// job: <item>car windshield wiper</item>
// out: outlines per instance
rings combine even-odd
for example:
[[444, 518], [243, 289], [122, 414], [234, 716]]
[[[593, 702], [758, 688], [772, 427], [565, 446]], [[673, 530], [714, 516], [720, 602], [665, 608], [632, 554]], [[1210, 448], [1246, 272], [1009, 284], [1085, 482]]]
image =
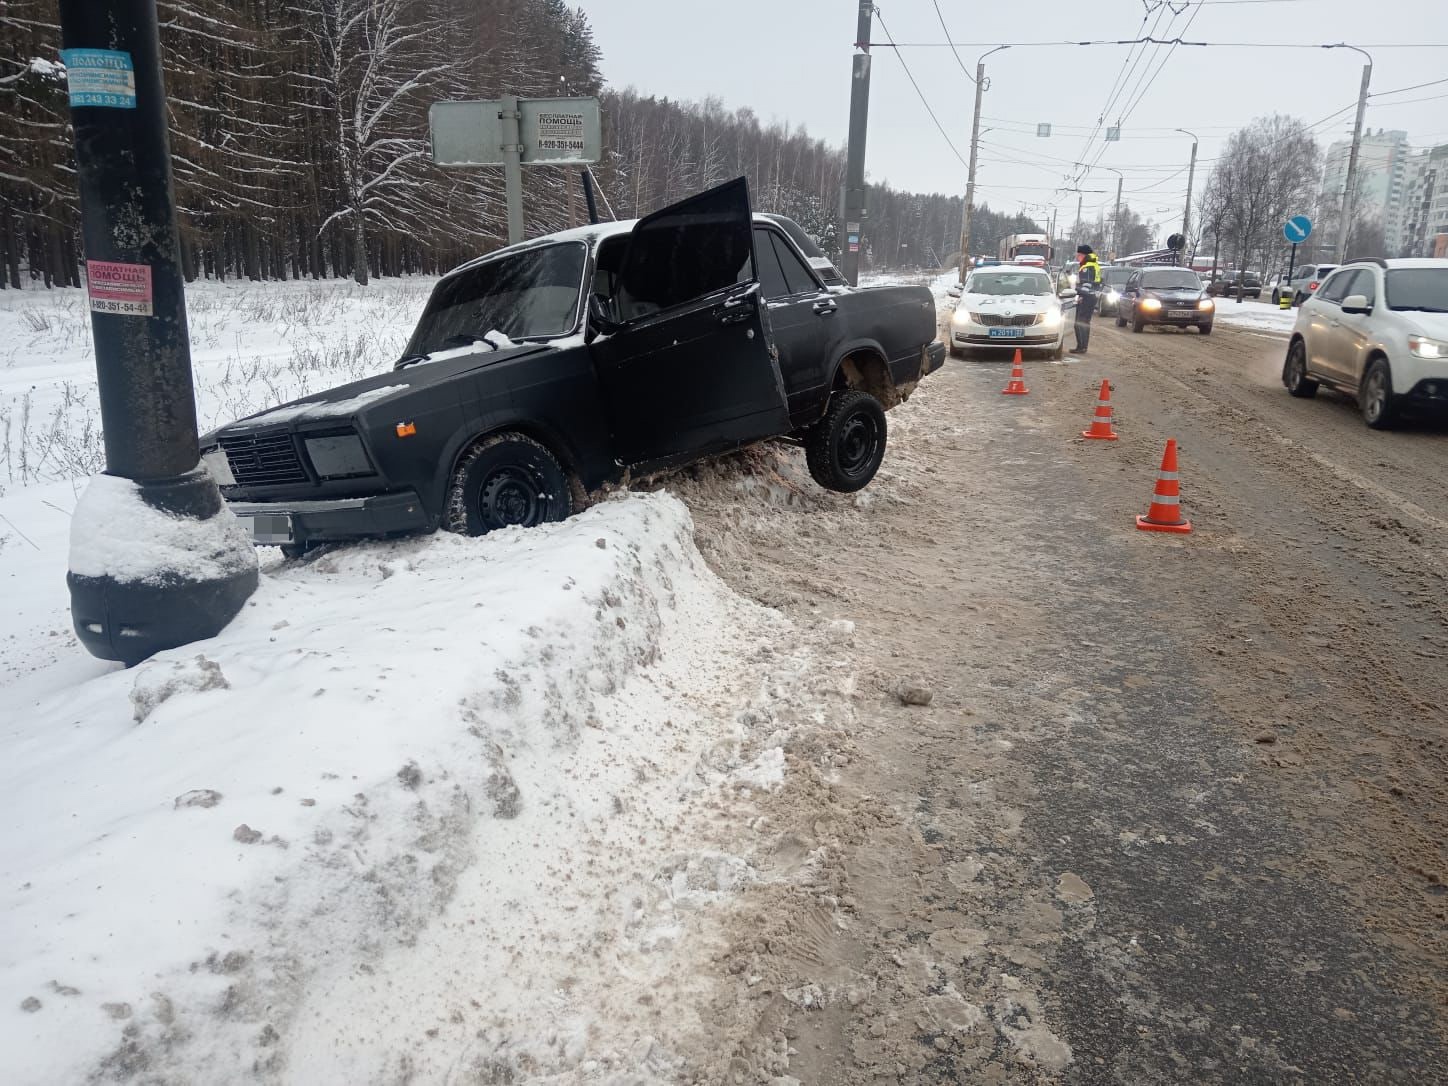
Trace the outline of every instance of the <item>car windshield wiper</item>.
[[424, 352], [420, 354], [414, 354], [405, 356], [396, 363], [394, 369], [401, 369], [411, 365], [427, 361], [432, 357]]

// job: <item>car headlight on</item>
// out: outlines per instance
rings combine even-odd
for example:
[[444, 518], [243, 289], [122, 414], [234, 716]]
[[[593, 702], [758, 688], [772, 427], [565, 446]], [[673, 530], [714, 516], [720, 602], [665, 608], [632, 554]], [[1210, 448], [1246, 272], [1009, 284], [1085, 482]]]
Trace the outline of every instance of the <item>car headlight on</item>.
[[1043, 315], [1042, 322], [1043, 326], [1049, 329], [1054, 329], [1060, 326], [1062, 322], [1062, 312], [1058, 309], [1046, 311]]
[[1198, 302], [1197, 307], [1200, 310], [1209, 311], [1215, 309], [1215, 304], [1213, 300], [1207, 298], [1203, 298]]
[[1448, 357], [1448, 344], [1420, 336], [1409, 336], [1408, 341], [1411, 353], [1420, 358], [1436, 359]]
[[1105, 297], [1107, 301], [1115, 303], [1115, 302], [1119, 301], [1121, 296], [1119, 291], [1113, 289], [1106, 292]]
[[1152, 298], [1145, 298], [1140, 300], [1139, 305], [1142, 309], [1151, 310], [1156, 310], [1161, 308], [1161, 303], [1158, 299]]
[[359, 435], [353, 433], [306, 437], [304, 441], [308, 457], [318, 475], [324, 478], [343, 478], [375, 474]]

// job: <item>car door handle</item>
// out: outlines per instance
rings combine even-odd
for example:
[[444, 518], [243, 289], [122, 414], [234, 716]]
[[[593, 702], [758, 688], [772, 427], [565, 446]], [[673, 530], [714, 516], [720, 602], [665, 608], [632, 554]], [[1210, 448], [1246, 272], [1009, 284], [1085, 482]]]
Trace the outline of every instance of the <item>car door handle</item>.
[[815, 302], [812, 308], [815, 313], [821, 315], [830, 315], [837, 311], [837, 304], [831, 299], [822, 299]]

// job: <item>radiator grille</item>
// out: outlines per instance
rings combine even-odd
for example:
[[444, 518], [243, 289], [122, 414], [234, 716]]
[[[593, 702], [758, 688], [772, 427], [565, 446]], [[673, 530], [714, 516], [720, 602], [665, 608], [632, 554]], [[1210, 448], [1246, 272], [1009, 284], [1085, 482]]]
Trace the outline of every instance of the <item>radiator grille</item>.
[[1044, 322], [1044, 313], [1030, 313], [1014, 315], [1009, 317], [994, 313], [973, 313], [972, 318], [975, 323], [988, 327], [1028, 327]]
[[247, 434], [221, 438], [219, 442], [226, 455], [237, 485], [244, 486], [305, 483], [309, 480], [300, 460], [292, 434], [287, 431], [268, 434]]

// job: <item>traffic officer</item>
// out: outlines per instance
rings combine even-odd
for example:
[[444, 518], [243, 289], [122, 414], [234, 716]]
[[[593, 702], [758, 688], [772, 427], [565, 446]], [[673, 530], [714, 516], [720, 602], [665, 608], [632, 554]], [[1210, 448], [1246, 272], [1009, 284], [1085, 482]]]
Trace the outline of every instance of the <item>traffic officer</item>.
[[1076, 345], [1069, 353], [1074, 354], [1085, 354], [1089, 343], [1091, 322], [1100, 292], [1101, 276], [1099, 263], [1092, 247], [1082, 243], [1077, 250], [1077, 258], [1079, 266], [1076, 289], [1077, 299], [1074, 326]]

